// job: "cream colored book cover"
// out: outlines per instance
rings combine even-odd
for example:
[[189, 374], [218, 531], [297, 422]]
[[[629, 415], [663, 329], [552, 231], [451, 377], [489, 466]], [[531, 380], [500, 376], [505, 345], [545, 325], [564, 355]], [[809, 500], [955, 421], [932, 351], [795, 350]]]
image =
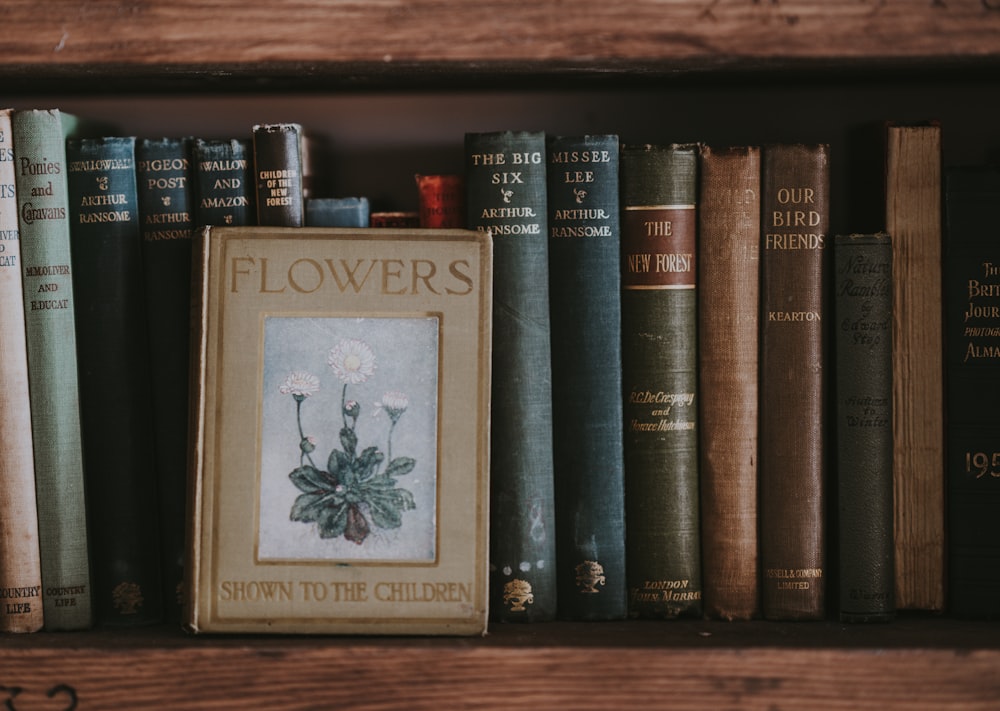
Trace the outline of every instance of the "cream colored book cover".
[[194, 364], [186, 623], [191, 631], [380, 634], [484, 634], [487, 617], [488, 493], [492, 248], [488, 234], [463, 230], [298, 229], [270, 227], [207, 228], [201, 237], [196, 267]]

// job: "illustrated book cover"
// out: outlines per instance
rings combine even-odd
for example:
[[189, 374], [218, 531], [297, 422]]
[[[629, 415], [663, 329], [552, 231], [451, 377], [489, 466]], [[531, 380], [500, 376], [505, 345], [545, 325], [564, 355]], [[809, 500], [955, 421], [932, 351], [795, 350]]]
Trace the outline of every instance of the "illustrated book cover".
[[381, 634], [483, 634], [487, 619], [490, 365], [492, 328], [492, 241], [488, 233], [460, 230], [245, 227], [207, 228], [200, 234], [196, 252], [188, 547], [189, 555], [187, 627], [194, 632], [251, 632]]

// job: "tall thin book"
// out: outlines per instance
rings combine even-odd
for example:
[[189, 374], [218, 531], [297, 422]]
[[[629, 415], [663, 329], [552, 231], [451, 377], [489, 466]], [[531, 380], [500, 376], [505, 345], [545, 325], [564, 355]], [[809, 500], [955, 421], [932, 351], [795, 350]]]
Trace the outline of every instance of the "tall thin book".
[[77, 364], [77, 349], [65, 140], [79, 124], [75, 117], [56, 110], [18, 110], [13, 117], [15, 154], [24, 169], [17, 172], [20, 235], [33, 437], [41, 444], [35, 447], [34, 456], [46, 629], [55, 631], [85, 629], [93, 624], [91, 582]]
[[894, 543], [892, 533], [893, 509], [892, 460], [892, 254], [891, 237], [884, 233], [841, 235], [834, 236], [833, 302], [836, 327], [834, 349], [834, 396], [836, 459], [839, 602], [839, 618], [845, 622], [876, 622], [892, 620], [895, 610]]
[[37, 632], [43, 625], [42, 579], [33, 455], [32, 425], [25, 325], [25, 310], [22, 286], [21, 249], [18, 230], [18, 208], [15, 190], [15, 165], [14, 136], [11, 123], [12, 109], [0, 110], [0, 394], [0, 529], [0, 632]]
[[622, 369], [623, 389], [627, 580], [630, 616], [657, 618], [701, 615], [702, 605], [698, 463], [696, 206], [698, 148], [691, 143], [659, 146], [624, 146], [621, 158], [622, 259]]
[[894, 508], [896, 603], [898, 608], [941, 611], [945, 608], [945, 525], [944, 366], [942, 350], [942, 272], [942, 177], [941, 126], [935, 123], [915, 125], [889, 124], [886, 137], [885, 229], [893, 239], [894, 298], [893, 366]]
[[625, 548], [621, 382], [621, 317], [620, 282], [619, 141], [616, 135], [550, 137], [547, 148], [549, 253], [552, 350], [553, 440], [557, 537], [558, 607], [559, 617], [584, 620], [617, 619], [626, 617]]
[[204, 229], [197, 247], [190, 512], [187, 626], [195, 632], [240, 632], [483, 635], [487, 623], [491, 278], [490, 236], [466, 230], [395, 230], [250, 227]]
[[1000, 249], [996, 233], [996, 209], [1000, 196], [1000, 169], [993, 167], [951, 167], [945, 173], [947, 224], [944, 246], [945, 268], [945, 343], [947, 370], [947, 461], [949, 612], [962, 618], [1000, 618], [1000, 415], [996, 412], [1000, 396]]
[[758, 341], [761, 148], [754, 146], [719, 148], [701, 146], [700, 163], [698, 290], [698, 312], [700, 428], [700, 474], [704, 611], [707, 617], [730, 620], [754, 618], [760, 613], [758, 542]]
[[825, 145], [779, 144], [763, 148], [762, 185], [759, 484], [760, 488], [760, 550], [762, 570], [762, 610], [765, 618], [780, 620], [820, 619], [825, 616], [826, 562], [826, 344], [827, 235], [829, 222], [829, 147]]
[[545, 136], [539, 132], [503, 132], [465, 135], [468, 228], [493, 234], [495, 262], [493, 309], [493, 399], [491, 421], [491, 618], [497, 621], [530, 622], [554, 619], [556, 612], [556, 536], [554, 510], [549, 284], [546, 199]]

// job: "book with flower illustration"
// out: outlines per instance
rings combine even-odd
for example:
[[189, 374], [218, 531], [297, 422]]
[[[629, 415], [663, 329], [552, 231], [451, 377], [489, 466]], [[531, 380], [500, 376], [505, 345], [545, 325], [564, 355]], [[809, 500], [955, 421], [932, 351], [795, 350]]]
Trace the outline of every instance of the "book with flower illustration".
[[208, 227], [201, 233], [196, 248], [191, 454], [186, 627], [195, 632], [252, 632], [379, 634], [483, 634], [487, 623], [489, 419], [491, 357], [492, 241], [489, 234], [464, 230], [246, 227]]

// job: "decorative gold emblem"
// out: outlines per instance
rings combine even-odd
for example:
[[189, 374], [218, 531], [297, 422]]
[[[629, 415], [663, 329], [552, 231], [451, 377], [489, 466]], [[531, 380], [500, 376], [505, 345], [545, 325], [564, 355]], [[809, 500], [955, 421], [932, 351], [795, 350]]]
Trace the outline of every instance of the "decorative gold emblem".
[[606, 580], [603, 568], [598, 562], [587, 560], [576, 566], [576, 584], [581, 587], [580, 593], [598, 593], [597, 585], [606, 585]]
[[112, 592], [113, 598], [113, 605], [121, 615], [131, 615], [136, 614], [143, 604], [144, 600], [139, 584], [130, 582], [122, 582], [114, 588]]
[[528, 582], [519, 579], [515, 579], [505, 584], [503, 600], [505, 604], [511, 604], [511, 612], [521, 612], [526, 610], [525, 605], [533, 603], [533, 596], [531, 586]]

